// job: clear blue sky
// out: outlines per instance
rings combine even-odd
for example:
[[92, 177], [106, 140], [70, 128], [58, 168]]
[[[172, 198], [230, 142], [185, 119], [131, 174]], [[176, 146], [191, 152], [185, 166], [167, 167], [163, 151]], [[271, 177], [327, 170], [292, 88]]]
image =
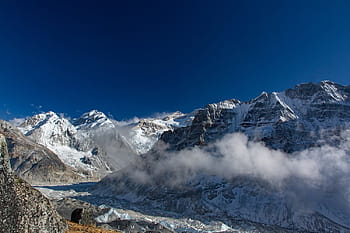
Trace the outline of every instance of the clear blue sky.
[[207, 0], [145, 1], [34, 1], [25, 0], [21, 1], [2, 1], [0, 5], [0, 55], [1, 99], [0, 118], [8, 119], [30, 115], [34, 112], [51, 110], [65, 113], [74, 117], [94, 108], [111, 114], [117, 119], [125, 119], [135, 116], [149, 116], [156, 112], [169, 112], [178, 110], [188, 112], [212, 102], [233, 98], [248, 100], [258, 95], [263, 91], [281, 91], [302, 82], [318, 82], [326, 78], [345, 85], [350, 84], [350, 1], [294, 0], [261, 1]]

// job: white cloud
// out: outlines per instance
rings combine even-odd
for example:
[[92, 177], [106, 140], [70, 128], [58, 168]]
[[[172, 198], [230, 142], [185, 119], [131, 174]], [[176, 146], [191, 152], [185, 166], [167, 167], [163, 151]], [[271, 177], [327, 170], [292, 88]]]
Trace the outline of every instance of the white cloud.
[[18, 126], [23, 123], [26, 119], [27, 118], [15, 118], [11, 120], [8, 121], [13, 125], [16, 126]]
[[[273, 185], [281, 186], [291, 179], [295, 179], [300, 180], [311, 185], [319, 185], [328, 183], [332, 183], [333, 178], [339, 179], [349, 176], [350, 172], [349, 152], [350, 144], [349, 136], [346, 136], [345, 142], [338, 147], [324, 146], [290, 154], [280, 151], [268, 148], [261, 143], [249, 141], [245, 135], [238, 133], [234, 133], [226, 136], [220, 140], [204, 148], [197, 147], [176, 152], [169, 152], [164, 149], [160, 149], [157, 153], [158, 158], [148, 162], [148, 167], [151, 167], [151, 172], [144, 173], [144, 177], [150, 177], [149, 182], [165, 177], [169, 177], [170, 184], [174, 185], [186, 182], [199, 173], [203, 174], [215, 175], [229, 179], [240, 176], [250, 177], [266, 181]], [[137, 176], [139, 178], [142, 171], [138, 171]], [[142, 178], [142, 184], [146, 180]], [[346, 135], [350, 135], [348, 131]]]

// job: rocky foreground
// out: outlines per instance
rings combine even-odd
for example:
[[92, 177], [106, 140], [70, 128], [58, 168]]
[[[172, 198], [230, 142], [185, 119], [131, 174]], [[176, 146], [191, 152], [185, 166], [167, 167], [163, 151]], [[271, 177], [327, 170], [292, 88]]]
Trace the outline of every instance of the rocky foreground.
[[55, 211], [49, 200], [42, 195], [39, 191], [34, 189], [26, 182], [21, 179], [14, 176], [10, 164], [6, 140], [4, 136], [0, 134], [0, 184], [1, 182], [0, 191], [0, 215], [1, 223], [0, 232], [7, 233], [17, 233], [21, 232], [32, 233], [42, 232], [43, 233], [63, 233], [67, 231], [67, 225], [63, 218]]

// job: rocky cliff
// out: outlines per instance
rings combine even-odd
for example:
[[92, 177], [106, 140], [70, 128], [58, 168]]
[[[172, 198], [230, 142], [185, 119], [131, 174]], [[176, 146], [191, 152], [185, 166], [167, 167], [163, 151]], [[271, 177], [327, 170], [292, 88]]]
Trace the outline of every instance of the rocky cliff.
[[13, 175], [10, 163], [10, 158], [8, 153], [6, 140], [4, 136], [0, 134], [0, 207], [0, 232], [5, 233], [36, 233], [40, 232], [45, 233], [63, 233], [67, 231], [67, 226], [65, 222], [54, 209], [49, 200], [43, 196], [40, 192], [32, 188], [29, 184]]
[[257, 97], [247, 102], [243, 102], [234, 99], [212, 104], [208, 104], [205, 108], [198, 110], [191, 125], [186, 127], [178, 128], [163, 134], [160, 141], [164, 142], [169, 145], [169, 150], [178, 150], [199, 145], [205, 145], [221, 138], [228, 133], [241, 132], [247, 135], [251, 140], [262, 141], [271, 148], [283, 150], [287, 152], [293, 152], [325, 144], [336, 145], [340, 140], [332, 140], [337, 136], [341, 136], [340, 133], [349, 126], [350, 118], [350, 86], [344, 86], [328, 81], [323, 81], [319, 83], [313, 83], [299, 84], [293, 89], [288, 89], [282, 92], [263, 93]]

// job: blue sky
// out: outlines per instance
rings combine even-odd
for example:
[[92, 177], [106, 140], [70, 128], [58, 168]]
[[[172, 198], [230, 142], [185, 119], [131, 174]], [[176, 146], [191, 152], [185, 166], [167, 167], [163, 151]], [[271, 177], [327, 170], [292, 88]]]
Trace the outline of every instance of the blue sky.
[[232, 98], [248, 100], [258, 95], [263, 91], [281, 91], [303, 82], [317, 82], [327, 79], [343, 84], [349, 85], [350, 69], [350, 1], [259, 1], [237, 1], [231, 0], [209, 1], [204, 0], [192, 1], [162, 1], [22, 1], [2, 1], [0, 9], [0, 51], [1, 101], [0, 118], [7, 119], [26, 116], [42, 111], [63, 112], [74, 117], [94, 108], [111, 114], [117, 119], [126, 119], [135, 116], [148, 116], [158, 112], [170, 112], [178, 110], [188, 112], [210, 103]]

